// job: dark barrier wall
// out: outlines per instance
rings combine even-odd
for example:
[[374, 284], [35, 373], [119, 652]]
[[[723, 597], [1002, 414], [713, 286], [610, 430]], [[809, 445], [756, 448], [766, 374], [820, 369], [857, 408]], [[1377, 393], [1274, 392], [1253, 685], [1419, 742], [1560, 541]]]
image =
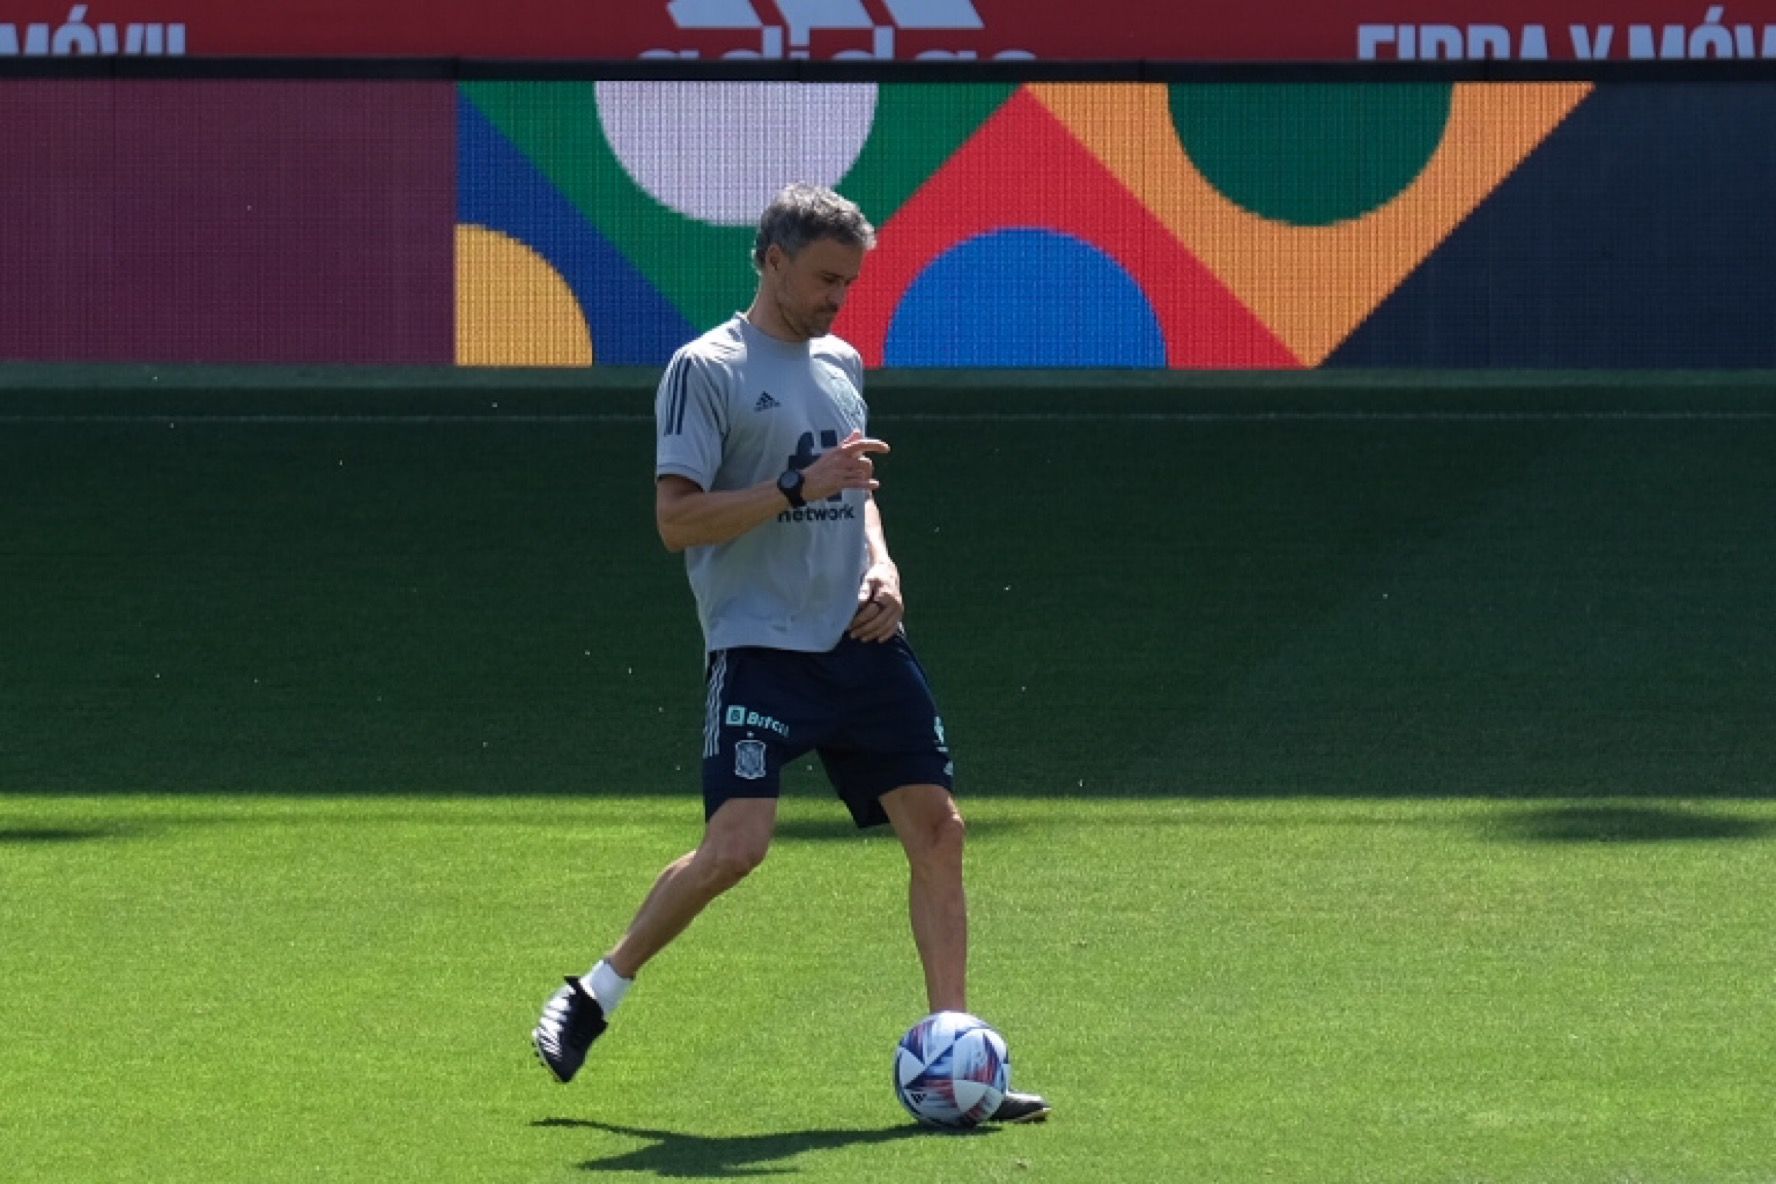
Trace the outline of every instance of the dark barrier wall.
[[1552, 367], [1765, 367], [1776, 365], [1776, 236], [1768, 227], [1776, 170], [1776, 83], [1522, 81], [1016, 82], [88, 80], [0, 81], [0, 128], [11, 154], [0, 188], [0, 358], [45, 360], [650, 365], [749, 298], [751, 223], [771, 191], [790, 177], [831, 183], [861, 203], [883, 233], [837, 328], [873, 366], [1296, 368], [1351, 366]]

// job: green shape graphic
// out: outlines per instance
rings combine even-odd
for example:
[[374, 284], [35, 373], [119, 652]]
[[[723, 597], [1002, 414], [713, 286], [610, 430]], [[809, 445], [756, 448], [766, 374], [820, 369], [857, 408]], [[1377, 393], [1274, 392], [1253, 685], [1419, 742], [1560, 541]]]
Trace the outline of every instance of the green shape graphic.
[[[462, 83], [460, 92], [548, 178], [562, 194], [695, 326], [717, 325], [749, 298], [755, 281], [748, 259], [754, 236], [752, 228], [715, 226], [667, 208], [634, 183], [604, 136], [592, 83], [517, 82]], [[839, 186], [880, 227], [1010, 96], [1016, 87], [1003, 84], [894, 84], [879, 87], [875, 124], [857, 159]]]
[[1395, 198], [1417, 178], [1440, 145], [1452, 106], [1452, 83], [1178, 84], [1168, 90], [1173, 125], [1184, 150], [1204, 176], [1227, 198], [1259, 216], [1294, 225], [1322, 226], [1363, 216]]

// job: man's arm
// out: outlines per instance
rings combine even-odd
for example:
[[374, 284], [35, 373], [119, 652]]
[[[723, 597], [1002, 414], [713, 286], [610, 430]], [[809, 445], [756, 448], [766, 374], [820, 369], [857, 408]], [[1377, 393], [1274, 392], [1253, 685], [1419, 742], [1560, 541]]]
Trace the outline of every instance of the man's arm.
[[711, 545], [729, 541], [776, 517], [788, 505], [774, 483], [764, 483], [744, 490], [708, 492], [686, 477], [668, 474], [658, 478], [656, 486], [656, 522], [661, 539], [667, 550], [676, 553], [692, 546]]
[[[678, 552], [692, 546], [715, 545], [733, 540], [778, 516], [788, 505], [772, 480], [741, 490], [709, 492], [685, 477], [666, 473], [656, 481], [656, 525], [663, 543], [669, 551]], [[887, 443], [854, 432], [836, 447], [826, 451], [803, 471], [803, 497], [809, 502], [819, 501], [845, 489], [875, 490], [880, 485], [873, 477], [872, 453], [888, 453]]]

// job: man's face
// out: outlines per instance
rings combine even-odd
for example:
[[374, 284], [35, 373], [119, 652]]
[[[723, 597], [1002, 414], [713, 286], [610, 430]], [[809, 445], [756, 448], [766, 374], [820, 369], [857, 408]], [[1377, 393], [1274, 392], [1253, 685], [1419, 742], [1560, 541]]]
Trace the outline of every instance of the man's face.
[[859, 276], [865, 251], [863, 247], [848, 245], [832, 238], [820, 238], [808, 244], [793, 257], [774, 245], [768, 249], [765, 261], [765, 277], [767, 288], [786, 326], [802, 338], [820, 337], [829, 332], [851, 286]]

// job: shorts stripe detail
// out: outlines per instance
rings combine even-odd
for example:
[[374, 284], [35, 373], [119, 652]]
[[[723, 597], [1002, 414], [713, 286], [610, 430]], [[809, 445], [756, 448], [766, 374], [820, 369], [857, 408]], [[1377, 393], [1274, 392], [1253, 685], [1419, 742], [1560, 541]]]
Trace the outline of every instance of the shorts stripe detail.
[[705, 738], [703, 757], [708, 758], [718, 754], [721, 722], [720, 716], [725, 682], [727, 660], [726, 651], [721, 651], [716, 654], [712, 664], [706, 701]]

